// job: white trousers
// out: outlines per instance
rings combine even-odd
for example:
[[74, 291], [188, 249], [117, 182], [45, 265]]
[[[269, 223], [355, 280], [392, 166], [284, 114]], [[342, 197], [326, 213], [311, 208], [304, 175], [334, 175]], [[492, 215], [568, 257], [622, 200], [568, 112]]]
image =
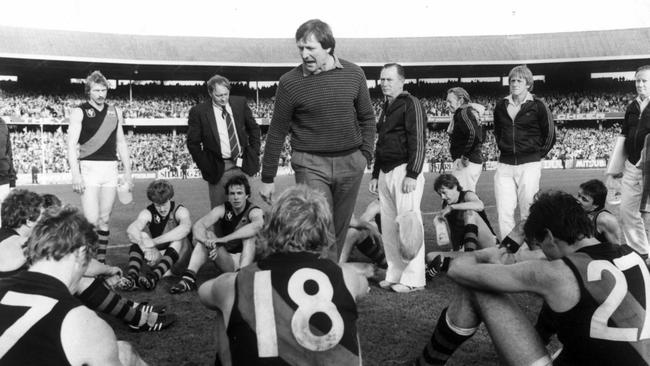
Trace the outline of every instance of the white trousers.
[[620, 213], [621, 227], [627, 245], [636, 251], [641, 254], [649, 254], [650, 248], [648, 238], [650, 234], [650, 226], [648, 220], [648, 214], [643, 215], [640, 211], [640, 204], [643, 190], [642, 171], [638, 168], [626, 160], [621, 185], [621, 201], [619, 211]]
[[[0, 186], [0, 205], [4, 200], [7, 196], [8, 196], [11, 191], [10, 185], [8, 182], [7, 184], [1, 185]], [[0, 221], [0, 228], [1, 226], [1, 219]]]
[[511, 165], [498, 163], [494, 179], [494, 186], [500, 237], [502, 240], [515, 226], [515, 210], [519, 205], [520, 219], [523, 220], [528, 216], [529, 209], [534, 199], [535, 194], [539, 191], [539, 186], [541, 175], [541, 162], [532, 162], [519, 165]]
[[402, 184], [406, 174], [406, 164], [402, 164], [387, 173], [380, 172], [378, 183], [378, 190], [380, 202], [382, 237], [384, 244], [384, 249], [388, 266], [386, 276], [387, 281], [414, 287], [420, 287], [425, 286], [425, 253], [424, 242], [416, 255], [411, 261], [407, 262], [402, 259], [399, 249], [400, 243], [398, 228], [395, 218], [402, 213], [415, 210], [422, 226], [420, 206], [425, 182], [423, 174], [418, 175], [415, 191], [406, 194], [402, 192]]
[[482, 171], [482, 164], [478, 164], [470, 162], [468, 166], [464, 167], [461, 159], [456, 159], [453, 163], [451, 173], [453, 175], [458, 179], [459, 183], [463, 190], [469, 190], [476, 193], [476, 185], [479, 179], [480, 175]]

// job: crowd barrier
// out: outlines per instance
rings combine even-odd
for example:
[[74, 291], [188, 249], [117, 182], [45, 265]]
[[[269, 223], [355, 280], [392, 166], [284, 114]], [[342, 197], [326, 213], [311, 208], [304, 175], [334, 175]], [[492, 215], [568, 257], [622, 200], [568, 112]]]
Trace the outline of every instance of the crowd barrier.
[[[564, 168], [561, 160], [542, 160], [542, 169], [605, 169], [607, 162], [605, 159], [567, 159], [564, 163]], [[162, 170], [151, 172], [137, 172], [133, 173], [133, 179], [177, 179], [182, 178], [182, 172], [169, 169], [162, 169]], [[69, 173], [39, 173], [38, 178], [39, 184], [71, 184], [71, 178]], [[32, 174], [18, 174], [17, 179], [17, 185], [25, 185], [32, 183]], [[424, 166], [423, 172], [443, 172], [440, 168], [440, 163], [431, 163]], [[192, 179], [201, 178], [200, 170], [194, 168], [187, 170], [187, 178]], [[278, 175], [293, 175], [293, 171], [290, 166], [282, 166], [278, 168]], [[495, 170], [498, 163], [495, 161], [487, 161], [484, 166], [484, 170]], [[452, 167], [452, 162], [443, 162], [444, 171], [450, 171]], [[371, 173], [371, 169], [366, 169], [366, 173]]]

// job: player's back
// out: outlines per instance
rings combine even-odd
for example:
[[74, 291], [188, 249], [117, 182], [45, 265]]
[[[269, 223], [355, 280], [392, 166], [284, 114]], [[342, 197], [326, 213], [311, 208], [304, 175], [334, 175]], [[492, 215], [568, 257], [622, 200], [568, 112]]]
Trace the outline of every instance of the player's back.
[[67, 313], [81, 304], [78, 300], [71, 296], [66, 286], [55, 278], [38, 273], [25, 271], [11, 277], [0, 280], [0, 364], [4, 366], [55, 365], [69, 365], [61, 341], [61, 325]]
[[650, 325], [647, 321], [648, 295], [645, 289], [650, 289], [650, 273], [642, 258], [628, 247], [608, 244], [600, 244], [583, 248], [563, 259], [573, 272], [580, 284], [580, 301], [571, 309], [562, 313], [555, 313], [558, 337], [564, 348], [553, 365], [647, 365], [650, 361]]
[[235, 301], [227, 329], [233, 365], [359, 365], [361, 361], [356, 325], [357, 313], [355, 301], [345, 286], [341, 269], [337, 264], [311, 253], [294, 253], [274, 254], [259, 262], [242, 269], [237, 276]]

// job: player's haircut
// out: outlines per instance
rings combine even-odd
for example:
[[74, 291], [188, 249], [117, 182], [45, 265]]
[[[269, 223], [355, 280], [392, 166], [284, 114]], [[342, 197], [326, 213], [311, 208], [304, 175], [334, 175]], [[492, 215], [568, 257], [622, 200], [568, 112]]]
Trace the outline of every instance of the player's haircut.
[[584, 238], [593, 236], [594, 226], [590, 218], [582, 207], [572, 195], [561, 191], [546, 191], [537, 194], [534, 203], [530, 206], [529, 215], [524, 225], [524, 233], [529, 243], [534, 239], [541, 242], [546, 236], [547, 230], [551, 232], [554, 237], [562, 240], [571, 245]]
[[607, 189], [604, 183], [597, 179], [593, 179], [583, 183], [579, 186], [582, 191], [587, 195], [593, 199], [594, 206], [595, 204], [598, 210], [604, 209], [607, 193]]
[[62, 202], [56, 195], [47, 193], [41, 195], [42, 201], [42, 208], [45, 209], [57, 209], [61, 207], [62, 206]]
[[62, 208], [57, 210], [53, 209], [45, 211], [40, 219], [35, 226], [26, 244], [26, 254], [28, 262], [32, 264], [40, 260], [48, 259], [57, 261], [81, 247], [86, 247], [86, 262], [90, 260], [95, 251], [97, 246], [98, 236], [92, 224], [88, 222], [81, 212], [77, 208], [67, 205]]
[[174, 189], [171, 183], [170, 184], [167, 180], [159, 179], [150, 183], [147, 189], [147, 198], [155, 204], [161, 205], [165, 203], [171, 199], [174, 195]]
[[248, 180], [246, 176], [240, 174], [232, 177], [227, 181], [224, 187], [226, 194], [228, 194], [231, 186], [239, 185], [244, 187], [246, 195], [250, 195], [251, 193], [251, 188]]
[[650, 71], [650, 65], [643, 65], [637, 69], [635, 73], [635, 78], [640, 72], [645, 71]]
[[402, 65], [401, 65], [397, 63], [388, 63], [383, 66], [383, 69], [394, 68], [396, 69], [397, 74], [402, 81], [404, 81], [406, 77], [405, 71]]
[[508, 77], [509, 82], [513, 77], [519, 77], [525, 80], [528, 87], [528, 90], [532, 92], [533, 88], [534, 80], [532, 71], [525, 65], [519, 65], [510, 70]]
[[447, 92], [447, 95], [451, 94], [455, 95], [457, 99], [461, 100], [463, 102], [460, 104], [466, 104], [471, 102], [471, 99], [469, 94], [464, 88], [460, 87], [452, 87], [454, 88], [450, 88]]
[[297, 30], [295, 36], [296, 42], [301, 41], [306, 41], [312, 34], [324, 50], [330, 48], [330, 55], [334, 55], [335, 44], [336, 42], [331, 29], [329, 25], [319, 19], [311, 19], [302, 24]]
[[87, 76], [87, 77], [85, 81], [85, 94], [89, 94], [93, 84], [99, 84], [104, 85], [108, 90], [109, 86], [108, 80], [100, 71], [96, 70]]
[[23, 189], [14, 189], [4, 200], [0, 208], [0, 214], [2, 221], [2, 226], [11, 229], [16, 229], [23, 225], [28, 221], [37, 221], [41, 213], [41, 207], [43, 200], [39, 194]]
[[262, 247], [266, 247], [271, 253], [280, 253], [305, 251], [322, 253], [323, 249], [328, 248], [336, 243], [334, 235], [330, 230], [332, 219], [330, 209], [324, 194], [303, 184], [299, 184], [284, 191], [274, 203], [268, 220], [259, 235]]
[[449, 189], [454, 189], [455, 187], [458, 191], [462, 191], [462, 187], [457, 179], [454, 175], [450, 174], [440, 174], [434, 182], [434, 191], [438, 193], [441, 188], [445, 187]]
[[212, 94], [214, 90], [216, 85], [220, 85], [227, 88], [230, 92], [231, 88], [230, 80], [223, 76], [216, 74], [210, 78], [207, 82], [207, 87], [210, 94]]

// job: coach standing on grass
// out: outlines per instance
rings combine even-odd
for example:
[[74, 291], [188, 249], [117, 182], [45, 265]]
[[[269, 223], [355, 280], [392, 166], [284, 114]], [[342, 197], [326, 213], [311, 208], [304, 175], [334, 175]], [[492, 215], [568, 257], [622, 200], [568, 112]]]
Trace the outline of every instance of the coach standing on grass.
[[187, 147], [202, 176], [208, 183], [210, 203], [211, 208], [221, 205], [226, 201], [225, 183], [232, 177], [244, 173], [251, 177], [259, 171], [260, 140], [261, 132], [244, 97], [230, 96], [231, 85], [228, 79], [219, 75], [215, 75], [206, 82], [211, 101], [204, 102], [191, 108], [188, 116]]
[[404, 293], [421, 289], [425, 286], [424, 257], [424, 242], [414, 258], [407, 262], [403, 260], [400, 254], [400, 239], [396, 217], [407, 212], [415, 212], [419, 222], [418, 226], [422, 227], [420, 206], [425, 180], [422, 172], [425, 156], [425, 135], [426, 113], [419, 100], [403, 90], [405, 79], [404, 69], [400, 64], [393, 63], [384, 65], [380, 75], [380, 83], [385, 100], [377, 128], [379, 135], [376, 148], [376, 159], [369, 188], [372, 193], [379, 194], [381, 210], [381, 220], [382, 234], [388, 267], [385, 280], [380, 282], [381, 287]]
[[541, 176], [541, 159], [548, 154], [555, 142], [555, 129], [552, 115], [547, 105], [540, 99], [535, 97], [531, 94], [533, 87], [533, 75], [530, 69], [524, 65], [520, 65], [513, 68], [508, 74], [510, 95], [497, 102], [494, 111], [494, 133], [500, 153], [499, 160], [494, 178], [494, 186], [500, 235], [503, 239], [515, 226], [514, 212], [518, 205], [522, 221], [528, 216], [528, 211], [538, 190]]
[[265, 201], [269, 202], [273, 199], [274, 187], [273, 180], [277, 173], [278, 161], [286, 136], [291, 129], [291, 164], [294, 171], [296, 183], [303, 183], [324, 192], [333, 213], [333, 224], [338, 248], [331, 247], [328, 256], [336, 262], [342, 248], [365, 168], [371, 162], [374, 149], [375, 130], [375, 117], [364, 73], [360, 67], [334, 55], [335, 41], [329, 25], [317, 19], [306, 21], [298, 28], [295, 37], [302, 64], [282, 76], [278, 85], [273, 117], [268, 131], [262, 169], [262, 185], [259, 192]]

